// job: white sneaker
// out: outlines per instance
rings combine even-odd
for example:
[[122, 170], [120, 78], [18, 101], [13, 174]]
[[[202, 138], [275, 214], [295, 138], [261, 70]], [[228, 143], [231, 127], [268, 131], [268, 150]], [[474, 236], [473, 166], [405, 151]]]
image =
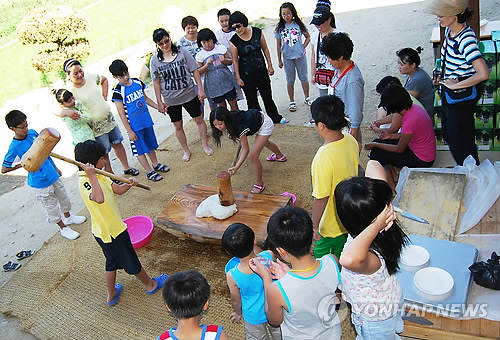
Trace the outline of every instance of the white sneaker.
[[70, 228], [70, 227], [67, 226], [61, 229], [60, 230], [61, 236], [70, 240], [74, 240], [77, 239], [80, 235], [79, 233]]
[[84, 216], [75, 215], [71, 215], [67, 218], [63, 216], [62, 219], [63, 223], [67, 226], [73, 224], [81, 224], [85, 222], [86, 221], [86, 217]]

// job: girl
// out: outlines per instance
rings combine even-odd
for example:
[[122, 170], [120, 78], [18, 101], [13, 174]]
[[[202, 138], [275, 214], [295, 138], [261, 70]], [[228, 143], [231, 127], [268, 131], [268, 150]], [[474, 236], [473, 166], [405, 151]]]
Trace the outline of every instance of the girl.
[[261, 111], [257, 95], [258, 90], [265, 105], [266, 112], [275, 124], [280, 123], [287, 123], [289, 122], [280, 115], [272, 97], [271, 82], [269, 76], [273, 75], [274, 71], [267, 43], [262, 30], [256, 27], [248, 27], [248, 19], [244, 14], [239, 11], [235, 11], [229, 18], [229, 26], [237, 33], [230, 39], [230, 49], [233, 60], [233, 64], [237, 83], [242, 88], [245, 93], [248, 108]]
[[[309, 96], [309, 87], [307, 71], [307, 65], [306, 48], [310, 41], [310, 36], [307, 29], [299, 17], [293, 4], [289, 2], [284, 2], [280, 8], [280, 18], [275, 30], [275, 35], [277, 43], [277, 50], [279, 65], [279, 69], [284, 67], [286, 77], [289, 100], [289, 111], [293, 112], [296, 111], [296, 104], [294, 100], [294, 93], [295, 71], [296, 70], [302, 85], [303, 92], [305, 97], [304, 103], [309, 106], [313, 103]], [[302, 34], [306, 40], [302, 43]], [[282, 59], [283, 54], [284, 63]]]
[[[230, 112], [225, 108], [220, 106], [211, 112], [210, 117], [210, 123], [212, 130], [212, 135], [217, 145], [221, 146], [221, 138], [223, 130], [227, 130], [230, 139], [234, 141], [240, 140], [242, 150], [238, 161], [235, 166], [228, 169], [229, 174], [234, 175], [244, 162], [248, 155], [255, 170], [256, 182], [253, 186], [252, 193], [260, 193], [264, 191], [265, 186], [262, 180], [262, 166], [259, 159], [260, 153], [265, 146], [273, 152], [267, 159], [269, 161], [286, 162], [287, 158], [280, 150], [276, 144], [272, 143], [269, 139], [272, 134], [274, 127], [272, 120], [265, 114], [255, 109], [250, 109], [246, 111]], [[252, 148], [250, 149], [247, 136], [257, 134]]]
[[479, 84], [489, 78], [489, 70], [478, 48], [476, 36], [473, 30], [467, 25], [466, 20], [470, 18], [473, 12], [467, 8], [468, 1], [435, 0], [428, 3], [423, 11], [436, 15], [441, 27], [445, 27], [445, 38], [441, 49], [442, 75], [434, 79], [434, 85], [441, 85], [442, 95], [442, 125], [451, 152], [458, 165], [462, 165], [467, 155], [472, 155], [479, 166], [479, 159], [475, 139], [475, 123], [473, 114], [476, 110], [476, 103], [482, 91], [477, 91], [478, 97], [453, 104], [449, 103], [444, 94], [445, 87], [451, 90], [465, 89]]
[[[394, 188], [395, 173], [392, 166], [399, 168], [406, 166], [411, 167], [431, 167], [436, 157], [436, 145], [434, 132], [432, 122], [425, 110], [413, 103], [407, 91], [402, 87], [398, 85], [389, 85], [384, 90], [381, 97], [381, 104], [389, 114], [397, 114], [401, 116], [401, 133], [393, 132], [388, 129], [372, 128], [379, 133], [380, 137], [372, 142], [365, 144], [365, 150], [372, 150], [369, 156], [371, 159], [379, 162], [384, 166], [388, 165], [388, 183]], [[378, 121], [381, 125], [392, 122], [394, 117], [388, 116]]]
[[391, 201], [393, 196], [392, 190], [385, 181], [367, 177], [376, 176], [383, 179], [384, 171], [378, 162], [370, 161], [367, 167], [366, 177], [355, 177], [340, 182], [335, 189], [335, 197], [337, 210], [340, 220], [348, 232], [349, 236], [339, 261], [343, 268], [341, 272], [342, 290], [345, 298], [353, 306], [351, 317], [357, 333], [357, 339], [399, 339], [397, 333], [401, 333], [404, 327], [402, 318], [403, 296], [398, 280], [395, 274], [399, 270], [398, 263], [403, 247], [409, 240], [398, 224]]
[[74, 145], [87, 140], [95, 140], [94, 134], [90, 125], [92, 122], [92, 115], [80, 100], [75, 100], [75, 98], [71, 92], [65, 89], [61, 89], [52, 91], [62, 108], [60, 112], [55, 114], [64, 120], [71, 133]]
[[[150, 71], [154, 86], [159, 112], [170, 116], [171, 122], [174, 124], [176, 136], [184, 151], [182, 160], [186, 162], [190, 160], [191, 154], [183, 127], [182, 114], [182, 108], [183, 106], [197, 124], [204, 152], [208, 155], [212, 155], [213, 151], [208, 145], [207, 138], [207, 127], [200, 108], [201, 102], [206, 96], [201, 85], [201, 78], [198, 70], [199, 66], [189, 52], [184, 48], [179, 48], [172, 42], [168, 33], [165, 29], [161, 28], [153, 31], [153, 40], [157, 46], [157, 51], [153, 54], [150, 64]], [[191, 75], [192, 73], [198, 86], [198, 97], [196, 94], [194, 85]]]
[[217, 43], [217, 39], [213, 31], [205, 27], [198, 34], [198, 45], [204, 48], [196, 54], [196, 60], [200, 66], [199, 70], [200, 74], [204, 75], [204, 91], [208, 97], [218, 106], [226, 107], [226, 99], [229, 103], [232, 111], [237, 111], [238, 107], [236, 98], [235, 79], [228, 66], [232, 64], [232, 59], [229, 55], [226, 46]]
[[432, 121], [434, 121], [434, 87], [430, 77], [424, 70], [419, 67], [421, 61], [419, 55], [422, 50], [422, 47], [417, 47], [417, 51], [411, 48], [404, 48], [396, 52], [398, 59], [399, 70], [401, 74], [406, 76], [403, 87], [408, 91], [411, 96], [415, 97], [418, 101], [422, 103], [425, 109], [429, 115]]

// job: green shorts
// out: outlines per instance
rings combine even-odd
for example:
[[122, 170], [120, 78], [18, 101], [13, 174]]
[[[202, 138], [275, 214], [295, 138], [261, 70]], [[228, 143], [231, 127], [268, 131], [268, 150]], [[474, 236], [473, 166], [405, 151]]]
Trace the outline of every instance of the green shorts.
[[320, 235], [321, 239], [316, 242], [314, 249], [314, 258], [320, 258], [325, 255], [332, 254], [339, 258], [343, 249], [345, 242], [346, 244], [348, 234], [343, 234], [334, 238], [330, 237], [324, 237]]

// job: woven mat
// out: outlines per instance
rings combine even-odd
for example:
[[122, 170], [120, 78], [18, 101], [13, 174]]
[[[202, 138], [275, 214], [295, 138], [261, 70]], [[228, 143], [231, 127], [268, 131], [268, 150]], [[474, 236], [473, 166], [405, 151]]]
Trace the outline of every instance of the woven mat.
[[[105, 303], [104, 258], [101, 250], [90, 232], [90, 221], [74, 228], [82, 234], [77, 241], [68, 241], [56, 233], [0, 290], [0, 310], [4, 315], [18, 317], [23, 328], [40, 339], [152, 339], [177, 323], [166, 310], [160, 293], [150, 296], [146, 295], [140, 281], [122, 271], [118, 272], [117, 281], [123, 284], [124, 290], [117, 305], [109, 308]], [[232, 310], [223, 268], [229, 257], [218, 247], [178, 239], [156, 227], [150, 243], [137, 251], [144, 268], [152, 276], [191, 269], [199, 270], [206, 276], [211, 286], [210, 308], [201, 322], [223, 325], [231, 339], [245, 339], [243, 325], [232, 324], [228, 318]], [[150, 192], [135, 188], [117, 199], [123, 218], [139, 214], [153, 217], [161, 211], [173, 194], [185, 184], [190, 183], [215, 186], [215, 173], [230, 166], [237, 145], [223, 139], [223, 146], [210, 157], [203, 155], [195, 123], [186, 124], [186, 133], [193, 155], [189, 163], [181, 163], [182, 151], [173, 135], [160, 146], [159, 159], [162, 163], [167, 163], [172, 169], [161, 182], [147, 182], [143, 171], [139, 177], [140, 182], [148, 184], [153, 188]], [[310, 165], [315, 152], [322, 142], [313, 129], [304, 127], [278, 125], [271, 139], [287, 154], [288, 162], [278, 164], [263, 161], [263, 173], [267, 194], [278, 194], [287, 191], [297, 194], [297, 205], [311, 211], [311, 192]], [[250, 190], [254, 179], [252, 167], [247, 162], [233, 178], [233, 189], [238, 190]], [[344, 339], [355, 339], [348, 316], [342, 323]], [[367, 158], [364, 150], [361, 156], [362, 167], [366, 165]], [[369, 140], [367, 131], [363, 131], [365, 140]], [[264, 160], [267, 155], [265, 150], [260, 157]], [[85, 209], [82, 214], [89, 216]]]

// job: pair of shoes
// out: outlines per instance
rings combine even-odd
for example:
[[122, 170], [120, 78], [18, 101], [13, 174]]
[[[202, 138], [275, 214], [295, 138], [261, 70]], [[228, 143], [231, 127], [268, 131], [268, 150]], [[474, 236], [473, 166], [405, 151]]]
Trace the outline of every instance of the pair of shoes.
[[287, 119], [283, 117], [280, 121], [279, 123], [282, 124], [288, 124], [289, 123], [289, 119], [288, 121]]
[[148, 179], [149, 180], [156, 181], [154, 182], [159, 181], [163, 179], [163, 177], [155, 171], [154, 170], [146, 174]]
[[81, 224], [85, 222], [87, 218], [84, 216], [75, 215], [71, 215], [67, 218], [63, 216], [62, 219], [63, 223], [67, 226], [73, 224]]
[[304, 103], [309, 106], [311, 106], [313, 102], [310, 98], [311, 97], [308, 97], [304, 99]]
[[135, 176], [138, 176], [139, 174], [139, 170], [136, 169], [132, 167], [126, 170], [124, 170], [124, 174]]
[[70, 227], [67, 226], [61, 229], [60, 230], [61, 236], [62, 236], [67, 239], [72, 240], [73, 240], [77, 239], [80, 235], [79, 233], [70, 228]]
[[33, 255], [34, 253], [34, 251], [30, 250], [22, 250], [16, 254], [16, 258], [19, 260], [22, 260]]
[[164, 165], [160, 163], [159, 163], [152, 168], [156, 171], [165, 172], [167, 172], [171, 169], [166, 165]]
[[157, 282], [156, 288], [151, 291], [150, 292], [146, 290], [147, 295], [151, 295], [158, 291], [159, 289], [163, 287], [168, 278], [168, 275], [164, 273], [157, 277], [156, 277], [151, 278]]
[[6, 272], [10, 271], [14, 271], [18, 270], [21, 266], [21, 264], [16, 263], [9, 261], [9, 262], [3, 265], [3, 271]]
[[275, 153], [272, 153], [268, 158], [267, 156], [267, 161], [272, 161], [283, 162], [287, 161], [286, 155], [284, 153], [279, 159]]
[[114, 299], [110, 302], [106, 301], [107, 305], [109, 306], [113, 306], [117, 304], [118, 302], [118, 300], [123, 289], [122, 285], [118, 283], [119, 284], [115, 284], [116, 295], [115, 295]]
[[265, 189], [265, 185], [260, 186], [256, 184], [253, 185], [253, 190], [252, 188], [251, 193], [257, 194], [262, 193]]
[[295, 101], [291, 101], [289, 104], [289, 108], [288, 106], [290, 112], [295, 112], [297, 108]]

